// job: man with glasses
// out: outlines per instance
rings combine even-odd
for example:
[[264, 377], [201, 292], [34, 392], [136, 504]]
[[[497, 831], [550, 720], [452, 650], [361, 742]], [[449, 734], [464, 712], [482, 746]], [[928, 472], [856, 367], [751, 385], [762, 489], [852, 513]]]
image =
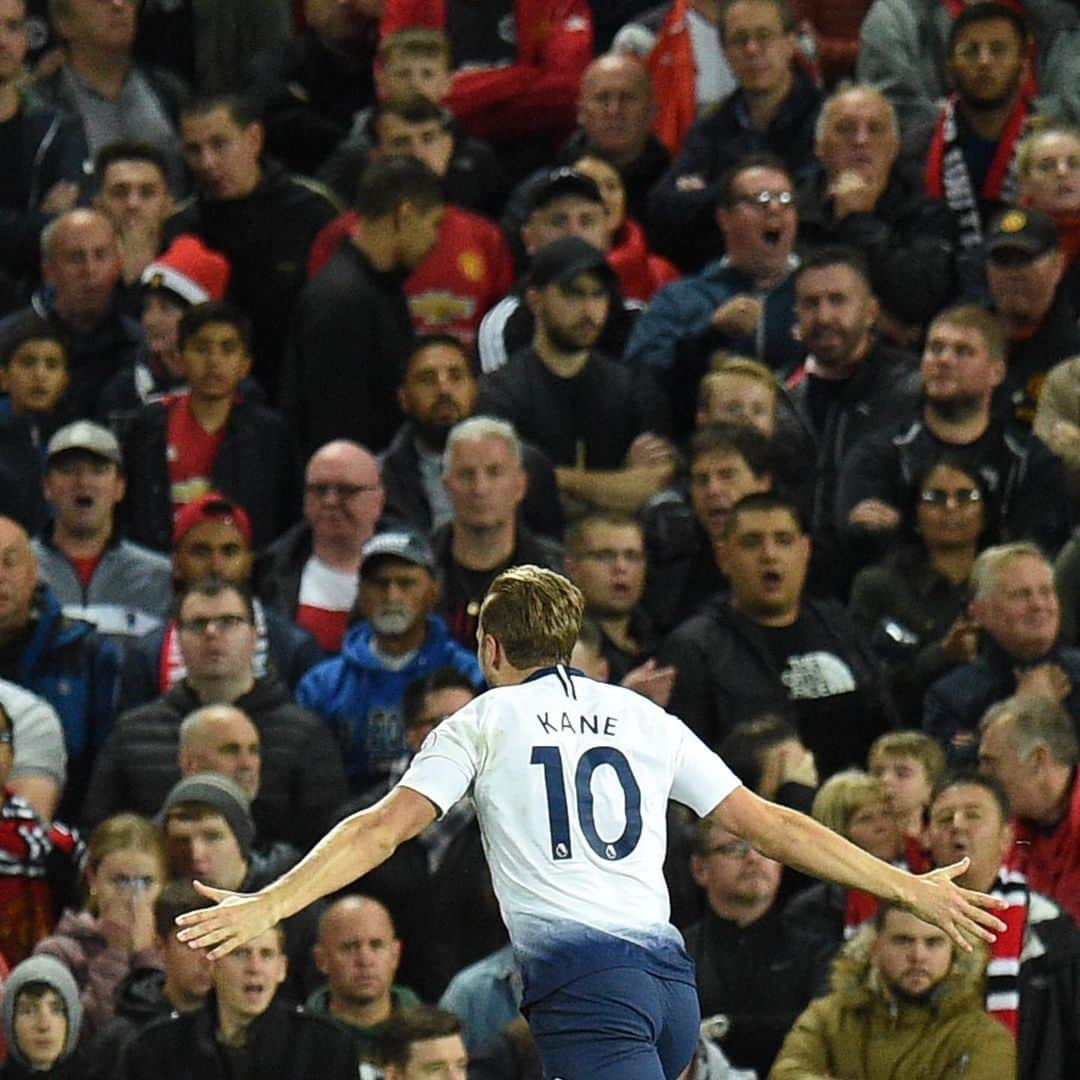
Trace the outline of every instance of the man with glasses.
[[259, 677], [252, 672], [257, 640], [251, 594], [243, 584], [208, 577], [189, 586], [177, 604], [176, 619], [179, 643], [186, 669], [185, 677], [160, 698], [120, 716], [96, 762], [84, 809], [84, 819], [91, 825], [123, 809], [150, 816], [157, 812], [172, 785], [180, 781], [179, 734], [182, 720], [196, 709], [213, 704], [230, 704], [243, 711], [257, 728], [261, 744], [261, 784], [251, 809], [262, 841], [285, 840], [304, 850], [318, 835], [346, 794], [341, 752], [318, 719], [294, 703], [283, 681], [272, 671]]
[[726, 0], [720, 5], [719, 34], [724, 53], [738, 86], [736, 90], [714, 109], [706, 113], [693, 125], [672, 165], [650, 194], [648, 219], [655, 234], [654, 243], [683, 269], [695, 272], [724, 249], [713, 216], [725, 171], [750, 154], [777, 154], [783, 169], [797, 177], [813, 163], [813, 137], [822, 97], [808, 74], [796, 61], [795, 22], [787, 0]]
[[760, 854], [746, 841], [725, 830], [711, 817], [695, 822], [690, 870], [695, 883], [703, 892], [707, 907], [703, 918], [683, 931], [688, 952], [695, 963], [698, 995], [703, 1016], [724, 1015], [729, 1025], [723, 1039], [724, 1052], [734, 1065], [757, 1070], [757, 1075], [765, 1077], [793, 1020], [814, 996], [819, 974], [817, 958], [824, 944], [782, 918], [777, 899], [783, 865]]
[[792, 178], [778, 158], [752, 155], [727, 170], [716, 185], [715, 218], [723, 234], [725, 254], [696, 274], [660, 289], [632, 330], [623, 358], [633, 365], [648, 365], [667, 382], [677, 434], [686, 434], [692, 429], [700, 378], [706, 373], [711, 355], [720, 349], [762, 361], [771, 369], [785, 373], [802, 358], [791, 331], [794, 325], [792, 272], [799, 263], [793, 251], [798, 227]]
[[293, 526], [261, 555], [256, 571], [261, 599], [289, 616], [297, 625], [310, 632], [325, 653], [338, 653], [357, 594], [362, 548], [374, 533], [386, 500], [378, 460], [364, 447], [348, 440], [334, 440], [315, 451], [306, 465], [303, 506], [304, 520]]

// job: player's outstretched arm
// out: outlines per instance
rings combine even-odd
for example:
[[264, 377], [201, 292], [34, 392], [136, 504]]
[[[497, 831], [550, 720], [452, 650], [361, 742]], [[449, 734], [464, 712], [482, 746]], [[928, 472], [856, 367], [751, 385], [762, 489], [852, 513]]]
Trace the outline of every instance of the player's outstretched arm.
[[436, 816], [436, 808], [428, 799], [412, 790], [398, 786], [372, 808], [351, 815], [332, 829], [301, 862], [280, 878], [253, 894], [234, 893], [194, 882], [197, 890], [217, 905], [178, 916], [179, 938], [193, 948], [207, 949], [210, 960], [221, 958], [258, 934], [324, 896], [333, 893], [386, 860], [402, 842], [420, 833]]
[[805, 815], [762, 799], [744, 787], [739, 787], [714, 809], [713, 814], [724, 829], [745, 839], [763, 854], [804, 872], [849, 887], [861, 888], [904, 907], [924, 920], [940, 927], [963, 949], [971, 951], [971, 937], [994, 941], [994, 931], [1003, 931], [1006, 926], [987, 909], [1005, 907], [1001, 900], [957, 886], [953, 880], [967, 869], [968, 859], [923, 875], [914, 875], [877, 858]]

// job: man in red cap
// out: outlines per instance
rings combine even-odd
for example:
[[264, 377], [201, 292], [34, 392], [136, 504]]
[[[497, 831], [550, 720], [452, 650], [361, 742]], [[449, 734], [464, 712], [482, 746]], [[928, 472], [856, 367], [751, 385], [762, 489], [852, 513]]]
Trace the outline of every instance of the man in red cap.
[[[243, 507], [213, 490], [187, 505], [174, 524], [172, 563], [176, 593], [209, 576], [246, 585], [251, 581], [254, 560], [251, 523]], [[180, 649], [175, 619], [127, 646], [116, 707], [118, 713], [143, 704], [168, 691], [186, 676], [186, 667]], [[280, 612], [255, 599], [253, 603], [256, 640], [252, 663], [254, 675], [261, 678], [272, 666], [292, 691], [303, 675], [324, 656], [312, 636]]]

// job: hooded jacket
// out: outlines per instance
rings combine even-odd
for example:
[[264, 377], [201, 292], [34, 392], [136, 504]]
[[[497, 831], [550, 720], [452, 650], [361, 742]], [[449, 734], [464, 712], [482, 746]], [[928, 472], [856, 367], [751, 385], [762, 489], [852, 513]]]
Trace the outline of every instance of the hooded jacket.
[[882, 983], [869, 955], [875, 932], [869, 929], [854, 937], [834, 963], [831, 994], [813, 1002], [800, 1016], [786, 1038], [770, 1075], [770, 1080], [824, 1080], [828, 1077], [857, 1076], [864, 1080], [1007, 1080], [1015, 1076], [1015, 1048], [1008, 1030], [984, 1011], [981, 954], [956, 952], [948, 974], [923, 1002], [900, 1001]]
[[143, 1028], [154, 1020], [169, 1016], [175, 1008], [164, 993], [165, 971], [155, 967], [138, 967], [131, 970], [115, 990], [115, 1015], [100, 1031], [87, 1051], [86, 1080], [111, 1080], [117, 1061], [124, 1046]]
[[349, 781], [354, 790], [362, 790], [386, 773], [391, 762], [404, 750], [401, 699], [408, 684], [449, 664], [479, 687], [483, 681], [476, 657], [452, 639], [442, 618], [429, 614], [425, 639], [408, 664], [398, 670], [388, 670], [372, 649], [374, 633], [371, 623], [365, 620], [348, 631], [343, 641], [341, 654], [314, 667], [297, 686], [297, 701], [321, 715], [343, 749]]
[[[80, 1067], [73, 1058], [80, 1031], [82, 1012], [78, 989], [71, 972], [58, 960], [49, 956], [34, 956], [22, 962], [13, 969], [3, 986], [2, 1017], [4, 1035], [8, 1048], [8, 1060], [0, 1069], [0, 1076], [6, 1080], [32, 1076], [38, 1080], [81, 1077]], [[16, 1002], [22, 987], [35, 982], [46, 982], [63, 1000], [68, 1022], [65, 1046], [56, 1064], [51, 1070], [33, 1072], [17, 1044], [14, 1033], [14, 1015]]]

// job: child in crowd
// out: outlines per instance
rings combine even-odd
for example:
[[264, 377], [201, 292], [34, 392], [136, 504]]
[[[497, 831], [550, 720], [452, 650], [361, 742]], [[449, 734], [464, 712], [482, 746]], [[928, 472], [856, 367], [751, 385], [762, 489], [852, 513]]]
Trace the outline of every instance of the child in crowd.
[[76, 1045], [80, 1029], [82, 1009], [75, 980], [63, 964], [50, 956], [35, 956], [20, 963], [12, 972], [4, 987], [2, 1002], [3, 1031], [8, 1047], [8, 1058], [0, 1068], [1, 1080], [21, 1080], [32, 1077], [38, 1080], [77, 1080], [83, 1076], [82, 1065], [76, 1054]]
[[905, 837], [917, 839], [921, 836], [925, 822], [925, 814], [935, 788], [944, 773], [945, 761], [943, 750], [932, 738], [919, 731], [905, 730], [884, 734], [873, 743], [868, 754], [868, 772], [884, 784], [888, 809]]

